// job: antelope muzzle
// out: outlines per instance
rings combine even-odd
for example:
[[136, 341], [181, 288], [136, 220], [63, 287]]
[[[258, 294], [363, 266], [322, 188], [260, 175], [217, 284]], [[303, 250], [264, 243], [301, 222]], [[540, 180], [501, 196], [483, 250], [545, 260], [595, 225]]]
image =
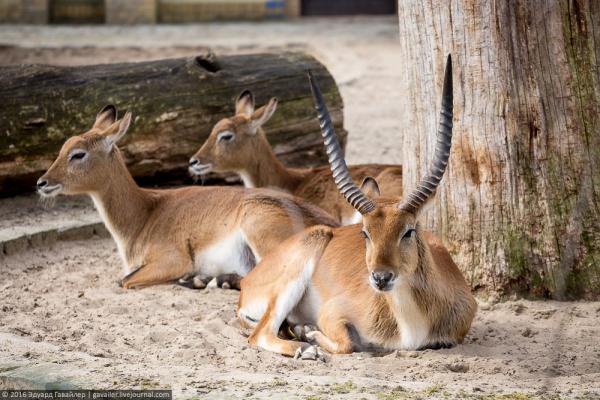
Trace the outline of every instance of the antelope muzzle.
[[375, 290], [382, 291], [388, 291], [392, 289], [396, 281], [396, 277], [394, 273], [388, 270], [383, 270], [381, 271], [375, 271], [371, 272], [370, 279], [370, 283]]

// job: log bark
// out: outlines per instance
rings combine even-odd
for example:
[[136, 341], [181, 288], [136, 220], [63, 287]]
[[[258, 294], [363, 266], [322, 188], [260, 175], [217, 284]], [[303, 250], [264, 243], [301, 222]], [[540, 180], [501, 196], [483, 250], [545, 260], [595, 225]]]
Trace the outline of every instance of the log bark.
[[512, 0], [508, 1], [476, 0], [428, 1], [413, 0], [398, 2], [401, 50], [405, 63], [399, 67], [405, 79], [400, 88], [405, 94], [402, 105], [403, 151], [405, 192], [411, 189], [426, 169], [434, 148], [445, 55], [452, 53], [454, 65], [454, 138], [449, 167], [432, 209], [425, 217], [426, 223], [443, 236], [455, 259], [474, 289], [505, 294], [513, 293], [554, 298], [598, 298], [600, 294], [600, 82], [599, 73], [600, 47], [600, 2], [589, 0]]
[[307, 69], [316, 73], [325, 93], [341, 138], [345, 143], [346, 133], [343, 129], [342, 100], [332, 77], [322, 64], [306, 54], [289, 52], [216, 57], [212, 52], [195, 57], [142, 62], [70, 67], [35, 65], [0, 67], [0, 197], [34, 190], [35, 180], [48, 168], [66, 139], [89, 129], [97, 112], [107, 103], [114, 103], [121, 112], [132, 110], [135, 121], [120, 146], [131, 173], [143, 184], [155, 184], [159, 182], [190, 182], [187, 171], [188, 160], [206, 138], [217, 121], [233, 114], [233, 99], [244, 89], [252, 89], [260, 106], [273, 96], [279, 99], [278, 109], [265, 128], [275, 151], [285, 163], [294, 166], [311, 166], [327, 163], [306, 75]]

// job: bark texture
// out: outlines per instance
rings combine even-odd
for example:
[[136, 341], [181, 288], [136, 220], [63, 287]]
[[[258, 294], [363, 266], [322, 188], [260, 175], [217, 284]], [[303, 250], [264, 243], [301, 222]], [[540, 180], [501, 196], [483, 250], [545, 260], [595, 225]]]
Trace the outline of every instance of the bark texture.
[[600, 48], [600, 2], [589, 0], [476, 0], [428, 1], [413, 0], [398, 2], [401, 49], [403, 57], [401, 90], [406, 94], [400, 113], [405, 134], [403, 138], [404, 190], [410, 190], [425, 171], [434, 148], [445, 56], [452, 53], [454, 68], [454, 136], [450, 165], [434, 204], [424, 220], [444, 237], [455, 259], [475, 290], [557, 298], [597, 298], [600, 294], [600, 85], [599, 70]]
[[144, 62], [71, 67], [35, 65], [0, 67], [0, 197], [33, 190], [36, 179], [49, 167], [65, 140], [90, 128], [98, 111], [107, 103], [115, 104], [122, 116], [127, 109], [133, 111], [134, 123], [120, 145], [131, 173], [144, 184], [187, 178], [187, 161], [204, 141], [217, 121], [233, 114], [235, 97], [244, 89], [253, 90], [258, 105], [265, 104], [271, 96], [279, 97], [278, 109], [265, 128], [275, 151], [285, 163], [294, 166], [311, 166], [326, 163], [322, 142], [306, 74], [309, 69], [316, 75], [327, 99], [341, 140], [345, 143], [346, 133], [343, 128], [342, 100], [333, 79], [324, 66], [307, 54], [290, 52], [216, 57], [211, 53], [195, 57]]

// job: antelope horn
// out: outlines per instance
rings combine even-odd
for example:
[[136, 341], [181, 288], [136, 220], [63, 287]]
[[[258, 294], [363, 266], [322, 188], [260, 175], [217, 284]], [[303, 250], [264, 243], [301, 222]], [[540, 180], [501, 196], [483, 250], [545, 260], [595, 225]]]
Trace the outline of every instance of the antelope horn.
[[369, 197], [365, 195], [352, 179], [344, 159], [344, 155], [338, 140], [327, 108], [319, 88], [311, 72], [308, 72], [309, 81], [320, 123], [321, 130], [327, 155], [334, 180], [340, 192], [345, 198], [356, 210], [362, 214], [370, 213], [375, 207], [375, 204]]
[[444, 76], [441, 111], [436, 144], [433, 160], [427, 175], [421, 179], [417, 186], [402, 202], [398, 207], [402, 210], [413, 213], [417, 211], [436, 189], [440, 182], [446, 169], [450, 153], [452, 134], [453, 104], [452, 63], [450, 54], [448, 56]]

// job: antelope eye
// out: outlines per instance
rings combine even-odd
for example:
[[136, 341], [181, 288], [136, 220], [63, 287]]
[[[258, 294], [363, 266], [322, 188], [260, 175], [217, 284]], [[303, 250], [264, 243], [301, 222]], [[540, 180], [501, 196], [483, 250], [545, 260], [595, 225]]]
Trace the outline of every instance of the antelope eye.
[[362, 236], [366, 239], [369, 239], [369, 236], [367, 232], [364, 229], [362, 230], [361, 231]]
[[414, 237], [414, 235], [416, 231], [414, 228], [410, 228], [408, 229], [407, 229], [402, 238], [403, 239], [408, 239]]
[[234, 134], [230, 132], [225, 132], [218, 135], [218, 142], [222, 142], [223, 141], [227, 142], [231, 141], [234, 137]]
[[69, 155], [69, 161], [77, 160], [81, 160], [88, 154], [84, 151], [76, 151]]

